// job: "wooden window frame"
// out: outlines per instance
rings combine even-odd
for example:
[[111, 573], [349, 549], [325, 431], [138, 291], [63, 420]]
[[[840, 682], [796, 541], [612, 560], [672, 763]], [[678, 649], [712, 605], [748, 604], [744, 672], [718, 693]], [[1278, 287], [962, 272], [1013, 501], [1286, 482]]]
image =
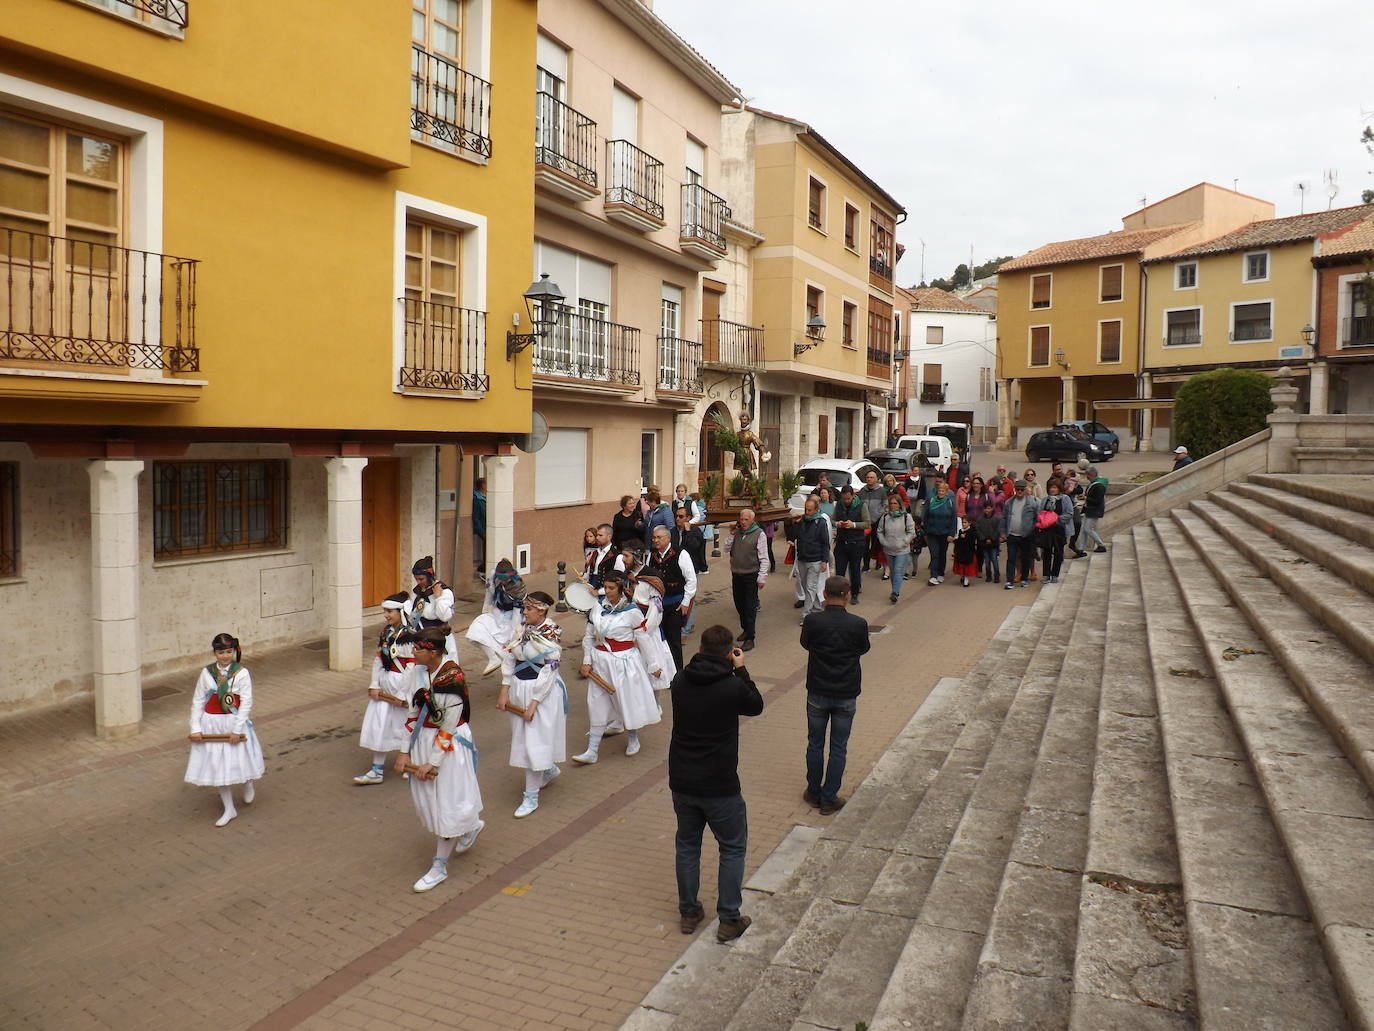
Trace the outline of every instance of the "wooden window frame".
[[[1027, 364], [1029, 368], [1049, 368], [1053, 351], [1052, 332], [1052, 327], [1048, 325], [1037, 325], [1028, 327], [1028, 359]], [[1036, 334], [1037, 330], [1043, 330], [1045, 343], [1045, 360], [1039, 363], [1035, 362]]]
[[[457, 26], [438, 17], [434, 10], [433, 0], [412, 0], [412, 26], [414, 13], [421, 13], [424, 19], [424, 28], [423, 39], [417, 39], [412, 30], [412, 43], [423, 48], [429, 53], [442, 57], [460, 67], [465, 67], [466, 25], [467, 17], [466, 0], [456, 0], [459, 20]], [[453, 32], [457, 41], [455, 54], [434, 49], [434, 28], [437, 23]]]
[[[1266, 249], [1244, 252], [1242, 256], [1241, 278], [1242, 282], [1247, 284], [1268, 282], [1271, 274], [1271, 259], [1270, 252]], [[1264, 257], [1264, 275], [1256, 278], [1249, 275], [1251, 258]]]
[[[1198, 261], [1183, 261], [1174, 264], [1174, 290], [1194, 290], [1198, 288], [1200, 270]], [[1192, 269], [1193, 282], [1189, 284], [1182, 283], [1182, 274], [1185, 269]]]
[[[1052, 273], [1031, 274], [1030, 281], [1029, 304], [1031, 310], [1047, 310], [1052, 308], [1052, 296], [1053, 292]], [[1046, 289], [1046, 301], [1042, 304], [1037, 304], [1036, 299], [1036, 282], [1041, 279], [1045, 280], [1047, 284]]]
[[[1098, 321], [1098, 364], [1121, 364], [1123, 356], [1124, 319], [1109, 319]], [[1105, 325], [1116, 325], [1117, 329], [1116, 349], [1117, 353], [1114, 359], [1106, 358], [1104, 352], [1104, 329]]]
[[[805, 298], [804, 302], [807, 320], [818, 315], [824, 318], [825, 296], [825, 290], [812, 284], [807, 284], [805, 288]], [[814, 308], [811, 302], [813, 293], [817, 299]]]
[[[827, 184], [813, 175], [808, 175], [808, 226], [813, 229], [824, 234], [826, 230]], [[813, 199], [818, 199], [818, 203], [813, 203]]]
[[857, 239], [857, 232], [859, 223], [860, 209], [846, 200], [845, 205], [844, 234], [844, 241], [845, 247], [852, 251], [858, 252]]
[[21, 547], [20, 471], [18, 462], [0, 462], [0, 580], [17, 579], [22, 575]]
[[[1119, 263], [1099, 266], [1099, 303], [1118, 303], [1124, 300], [1124, 263]], [[1115, 296], [1107, 296], [1106, 276], [1109, 269], [1118, 269], [1117, 292]]]
[[[249, 553], [281, 550], [288, 546], [290, 505], [288, 461], [280, 459], [153, 462], [153, 515], [154, 561], [167, 561], [221, 554]], [[267, 527], [260, 540], [221, 540], [223, 529], [219, 524], [224, 510], [237, 510], [238, 535], [245, 539], [248, 533], [249, 512], [260, 506], [267, 514]], [[197, 544], [182, 541], [184, 527], [183, 516], [187, 510], [203, 512], [204, 532]], [[204, 481], [204, 500], [183, 501], [181, 489], [185, 476], [197, 472]], [[238, 498], [220, 501], [218, 486], [232, 468], [240, 471], [237, 481]], [[265, 496], [258, 500], [250, 496], [251, 479], [245, 474], [253, 466], [263, 466]], [[159, 501], [159, 493], [167, 483], [174, 492], [174, 501]]]
[[857, 304], [849, 301], [844, 301], [842, 307], [842, 345], [851, 348], [856, 348], [855, 325], [857, 318]]
[[[405, 292], [408, 299], [461, 307], [463, 296], [463, 269], [464, 231], [455, 227], [407, 216], [405, 238]], [[434, 273], [437, 265], [453, 268], [453, 291], [436, 293], [434, 287]], [[448, 234], [454, 238], [454, 258], [451, 260], [434, 255], [434, 233]], [[419, 285], [413, 285], [410, 281], [411, 258], [418, 260], [421, 274]], [[413, 227], [422, 233], [419, 250], [411, 246], [410, 233]], [[413, 290], [419, 296], [411, 297]]]

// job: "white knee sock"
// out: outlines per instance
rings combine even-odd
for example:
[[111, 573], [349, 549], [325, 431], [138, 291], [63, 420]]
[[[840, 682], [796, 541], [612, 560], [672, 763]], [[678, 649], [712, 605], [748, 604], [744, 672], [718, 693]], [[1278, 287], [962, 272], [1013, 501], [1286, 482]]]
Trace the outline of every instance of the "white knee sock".
[[372, 766], [380, 770], [384, 768], [387, 753], [377, 751], [372, 753]]
[[224, 826], [237, 815], [233, 801], [232, 790], [231, 786], [220, 786], [218, 789], [223, 806], [224, 811], [220, 819], [216, 822], [216, 826]]
[[254, 801], [255, 795], [255, 787], [252, 779], [244, 782], [242, 789], [243, 800], [245, 804], [250, 804]]
[[587, 752], [593, 756], [599, 755], [599, 745], [605, 731], [605, 725], [589, 727], [589, 740]]
[[435, 860], [442, 860], [446, 863], [451, 856], [457, 843], [457, 837], [445, 838], [441, 837], [437, 839]]
[[538, 795], [544, 781], [543, 771], [527, 770], [525, 772], [525, 790], [526, 794]]

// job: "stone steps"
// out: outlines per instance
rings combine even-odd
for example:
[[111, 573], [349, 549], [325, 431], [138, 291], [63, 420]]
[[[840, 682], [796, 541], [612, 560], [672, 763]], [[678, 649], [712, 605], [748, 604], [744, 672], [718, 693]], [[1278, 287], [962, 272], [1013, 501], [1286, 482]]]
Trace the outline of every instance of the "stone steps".
[[[1282, 1004], [1308, 991], [1307, 1018], [1327, 991], [1326, 976], [1333, 980], [1353, 1026], [1374, 1028], [1374, 879], [1368, 858], [1374, 854], [1374, 806], [1367, 785], [1277, 660], [1265, 650], [1266, 642], [1215, 576], [1215, 563], [1240, 557], [1227, 554], [1228, 544], [1196, 513], [1174, 511], [1171, 519], [1181, 533], [1176, 536], [1154, 524], [1169, 553], [1169, 564], [1249, 764], [1233, 764], [1233, 777], [1243, 777], [1242, 794], [1252, 803], [1255, 795], [1243, 788], [1257, 787], [1286, 851], [1326, 955], [1326, 971], [1313, 966], [1306, 979], [1285, 987]], [[1232, 937], [1240, 917], [1227, 913], [1223, 933]]]
[[1232, 509], [1207, 502], [1194, 502], [1191, 508], [1222, 541], [1217, 554], [1205, 556], [1210, 568], [1252, 625], [1259, 628], [1267, 649], [1279, 662], [1369, 787], [1374, 786], [1374, 695], [1369, 680], [1369, 659], [1349, 648], [1347, 640], [1364, 644], [1360, 651], [1374, 650], [1374, 603], [1329, 572], [1297, 559], [1293, 552], [1267, 538], [1255, 534], [1250, 524], [1236, 517]]
[[1087, 778], [1079, 764], [1059, 763], [1044, 778], [1036, 778], [1036, 761], [1086, 577], [1086, 565], [1072, 566], [1058, 588], [1044, 588], [1032, 616], [1047, 602], [1053, 603], [1045, 630], [1036, 636], [1023, 627], [1021, 646], [1032, 649], [1027, 662], [1017, 663], [1015, 644], [987, 698], [1009, 696], [1004, 712], [989, 711], [994, 738], [980, 766], [972, 753], [963, 790], [944, 804], [936, 819], [924, 819], [919, 809], [898, 845], [898, 851], [938, 860], [939, 865], [916, 915], [915, 922], [869, 1023], [873, 1031], [890, 1031], [915, 1026], [932, 1030], [961, 1028], [988, 934], [1021, 811], [1028, 801], [1034, 806], [1042, 791], [1060, 794]]
[[1096, 765], [1088, 822], [1088, 846], [1081, 887], [1070, 1027], [1077, 1031], [1099, 1031], [1103, 1028], [1190, 1028], [1196, 1025], [1190, 956], [1182, 923], [1181, 880], [1147, 637], [1141, 633], [1144, 608], [1136, 543], [1129, 535], [1116, 538], [1112, 546], [1101, 698], [1096, 713]]
[[1247, 482], [1262, 486], [1271, 487], [1314, 500], [1368, 515], [1374, 515], [1374, 479], [1368, 476], [1356, 478], [1344, 475], [1312, 475], [1294, 476], [1290, 474], [1254, 474], [1249, 477]]

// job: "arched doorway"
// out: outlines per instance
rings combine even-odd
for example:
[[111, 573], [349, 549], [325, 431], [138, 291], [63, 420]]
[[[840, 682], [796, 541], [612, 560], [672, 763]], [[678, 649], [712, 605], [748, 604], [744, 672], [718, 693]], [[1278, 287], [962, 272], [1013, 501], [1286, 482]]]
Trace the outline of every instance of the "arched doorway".
[[702, 420], [699, 443], [698, 488], [709, 474], [715, 473], [720, 476], [723, 484], [725, 480], [725, 453], [714, 442], [714, 434], [721, 429], [734, 430], [734, 421], [727, 406], [722, 402], [715, 402], [709, 407]]

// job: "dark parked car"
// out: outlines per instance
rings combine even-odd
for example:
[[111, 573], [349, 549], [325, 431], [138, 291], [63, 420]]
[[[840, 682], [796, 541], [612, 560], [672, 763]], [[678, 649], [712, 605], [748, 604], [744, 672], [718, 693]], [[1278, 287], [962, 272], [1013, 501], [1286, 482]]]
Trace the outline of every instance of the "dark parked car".
[[1075, 461], [1085, 458], [1091, 461], [1101, 461], [1111, 456], [1104, 447], [1076, 428], [1056, 428], [1035, 433], [1028, 440], [1025, 451], [1028, 462], [1037, 462], [1058, 460]]
[[1104, 460], [1112, 457], [1121, 450], [1118, 434], [1100, 422], [1088, 420], [1081, 421], [1072, 421], [1056, 424], [1055, 429], [1077, 429], [1101, 445], [1104, 451]]
[[930, 489], [930, 484], [938, 474], [923, 452], [914, 449], [894, 448], [869, 451], [865, 457], [880, 469], [883, 476], [890, 473], [895, 476], [898, 482], [910, 490], [918, 487], [918, 481], [924, 480], [926, 492]]

